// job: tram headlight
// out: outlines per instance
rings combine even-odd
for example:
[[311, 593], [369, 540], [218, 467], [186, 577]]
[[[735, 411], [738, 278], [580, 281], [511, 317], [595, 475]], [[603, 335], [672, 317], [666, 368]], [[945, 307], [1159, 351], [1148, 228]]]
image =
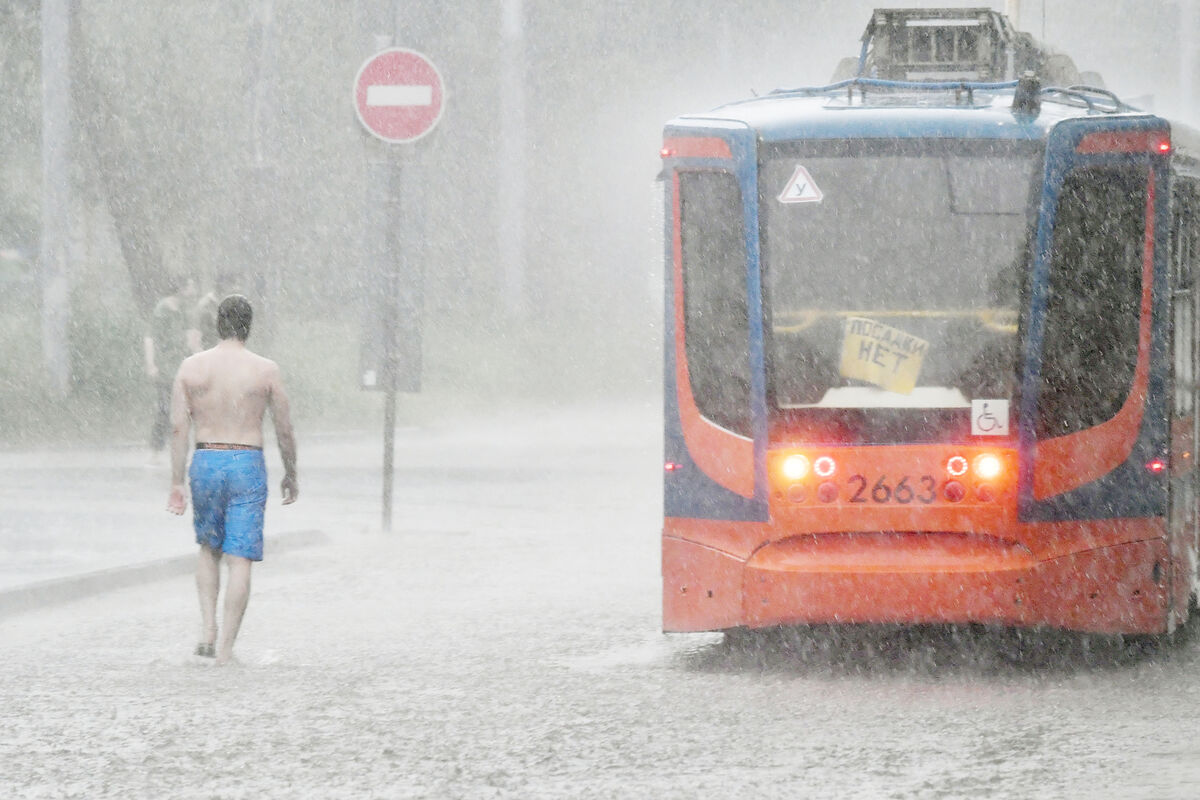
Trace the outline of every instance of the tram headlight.
[[953, 456], [947, 461], [946, 468], [947, 473], [953, 477], [959, 477], [965, 474], [968, 468], [968, 463], [965, 457], [959, 456]]
[[983, 480], [991, 480], [998, 477], [1002, 473], [1003, 465], [999, 457], [993, 454], [986, 453], [977, 457], [974, 462], [974, 472], [975, 476]]
[[833, 475], [836, 470], [836, 464], [833, 458], [828, 456], [821, 456], [816, 459], [813, 466], [815, 473], [820, 477], [827, 478]]
[[782, 464], [782, 471], [785, 477], [791, 480], [798, 480], [807, 476], [810, 468], [810, 464], [808, 458], [800, 454], [794, 454], [785, 458]]

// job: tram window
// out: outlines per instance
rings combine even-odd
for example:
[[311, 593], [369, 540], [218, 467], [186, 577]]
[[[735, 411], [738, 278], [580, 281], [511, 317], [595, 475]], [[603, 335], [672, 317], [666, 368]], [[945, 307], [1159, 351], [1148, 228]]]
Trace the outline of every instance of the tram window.
[[1172, 273], [1174, 288], [1173, 297], [1175, 353], [1175, 412], [1185, 418], [1194, 415], [1197, 389], [1197, 343], [1200, 339], [1197, 314], [1198, 302], [1196, 280], [1200, 265], [1200, 183], [1183, 177], [1176, 184], [1172, 237], [1173, 268]]
[[[1029, 253], [1028, 232], [1041, 171], [1040, 152], [1014, 143], [913, 141], [854, 143], [841, 149], [782, 155], [765, 161], [760, 174], [763, 263], [768, 329], [769, 396], [778, 409], [831, 408], [875, 409], [867, 414], [879, 417], [881, 408], [969, 408], [972, 400], [1012, 400], [1015, 387], [1020, 298]], [[883, 395], [843, 371], [847, 319], [862, 316], [928, 343], [912, 392]], [[778, 193], [790, 185], [800, 165], [823, 194], [820, 202], [784, 203]], [[897, 436], [920, 436], [915, 427]]]
[[1176, 217], [1179, 230], [1176, 252], [1176, 261], [1179, 274], [1189, 288], [1194, 288], [1200, 266], [1200, 181], [1192, 179], [1181, 179], [1178, 184]]
[[1130, 390], [1137, 359], [1148, 175], [1145, 168], [1083, 168], [1067, 176], [1061, 193], [1052, 244], [1040, 389], [1038, 395], [1038, 438], [1050, 438], [1079, 431], [1108, 420], [1121, 408]]
[[1176, 185], [1174, 200], [1174, 210], [1171, 237], [1172, 263], [1172, 289], [1176, 292], [1193, 288], [1195, 281], [1195, 266], [1194, 241], [1198, 232], [1196, 227], [1200, 222], [1197, 218], [1198, 211], [1197, 207], [1196, 190], [1191, 181], [1182, 178]]
[[945, 165], [949, 191], [950, 213], [966, 215], [1009, 215], [1024, 216], [1029, 204], [1029, 180], [1013, 180], [1011, 158], [982, 156], [968, 159], [946, 160]]
[[979, 37], [977, 32], [969, 28], [963, 28], [959, 32], [956, 57], [959, 62], [973, 62], [979, 60], [978, 45]]
[[1195, 328], [1194, 267], [1190, 253], [1191, 230], [1188, 218], [1191, 205], [1189, 188], [1184, 182], [1176, 185], [1171, 233], [1171, 249], [1172, 325], [1174, 348], [1174, 411], [1180, 418], [1191, 415], [1194, 405], [1195, 379]]
[[951, 28], [942, 28], [936, 30], [935, 37], [935, 57], [938, 62], [949, 63], [953, 63], [955, 56], [955, 29]]
[[746, 291], [746, 259], [741, 192], [733, 174], [722, 172], [680, 172], [679, 179], [686, 352], [692, 389], [700, 413], [719, 425], [742, 435], [750, 435], [749, 333]]
[[909, 58], [912, 63], [933, 63], [933, 33], [929, 27], [922, 26], [909, 29], [910, 54]]

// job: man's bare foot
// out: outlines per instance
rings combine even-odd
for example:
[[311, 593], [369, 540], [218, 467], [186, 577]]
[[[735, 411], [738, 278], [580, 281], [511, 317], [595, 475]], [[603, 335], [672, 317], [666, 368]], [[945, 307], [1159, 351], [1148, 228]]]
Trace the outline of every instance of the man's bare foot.
[[206, 658], [215, 658], [216, 652], [217, 631], [215, 626], [210, 628], [202, 624], [198, 641], [194, 653], [195, 656]]

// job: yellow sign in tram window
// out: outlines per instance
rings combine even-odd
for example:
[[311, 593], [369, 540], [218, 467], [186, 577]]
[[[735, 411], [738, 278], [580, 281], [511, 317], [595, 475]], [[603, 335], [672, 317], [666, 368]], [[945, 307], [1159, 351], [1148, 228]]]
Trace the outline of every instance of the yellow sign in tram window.
[[928, 342], [903, 331], [866, 318], [851, 317], [846, 320], [840, 368], [843, 377], [865, 381], [892, 392], [910, 395], [915, 387], [928, 346]]

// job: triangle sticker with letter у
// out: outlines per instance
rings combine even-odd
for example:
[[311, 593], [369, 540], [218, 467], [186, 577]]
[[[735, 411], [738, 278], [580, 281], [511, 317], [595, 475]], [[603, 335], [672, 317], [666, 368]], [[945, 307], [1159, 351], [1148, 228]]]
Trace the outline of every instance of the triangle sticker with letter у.
[[803, 166], [798, 165], [784, 189], [778, 197], [780, 203], [795, 203], [822, 202], [823, 194], [817, 186], [808, 172]]

